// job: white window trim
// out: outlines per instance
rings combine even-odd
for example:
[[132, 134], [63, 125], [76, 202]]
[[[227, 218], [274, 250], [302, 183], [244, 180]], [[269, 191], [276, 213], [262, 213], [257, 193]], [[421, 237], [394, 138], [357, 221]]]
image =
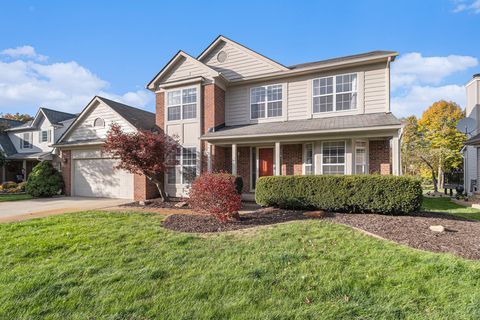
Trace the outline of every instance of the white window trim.
[[[358, 73], [355, 72], [351, 73], [337, 74], [315, 78], [311, 80], [311, 111], [312, 115], [316, 116], [321, 115], [335, 113], [349, 112], [358, 110], [358, 82], [359, 77]], [[346, 75], [356, 75], [356, 90], [348, 91], [337, 93], [336, 90], [336, 76], [344, 76]], [[336, 94], [344, 94], [346, 93], [356, 93], [356, 98], [355, 107], [347, 110], [336, 110]], [[333, 111], [318, 112], [314, 112], [314, 97], [328, 96], [333, 95]], [[314, 81], [324, 79], [333, 77], [333, 92], [330, 94], [324, 94], [314, 95]]]
[[338, 165], [340, 164], [325, 164], [323, 163], [324, 149], [324, 145], [325, 143], [334, 142], [343, 142], [344, 146], [344, 151], [345, 149], [344, 156], [344, 164], [343, 162], [344, 170], [343, 175], [346, 175], [347, 163], [347, 157], [346, 140], [327, 140], [321, 142], [321, 149], [320, 168], [320, 173], [323, 174], [324, 174], [323, 169], [324, 166], [329, 166]]
[[307, 154], [307, 150], [306, 146], [309, 145], [311, 145], [312, 153], [312, 162], [310, 165], [312, 168], [311, 174], [309, 175], [315, 175], [315, 143], [313, 142], [303, 143], [302, 156], [302, 175], [306, 175], [306, 166], [307, 166], [306, 162]]
[[[200, 96], [201, 86], [197, 85], [192, 85], [194, 86], [190, 86], [178, 88], [174, 88], [167, 90], [165, 90], [164, 99], [165, 111], [164, 109], [165, 122], [171, 124], [183, 122], [195, 122], [198, 120], [200, 111], [199, 107], [201, 98]], [[183, 98], [183, 90], [194, 89], [196, 90], [196, 100], [195, 104], [196, 108], [196, 117], [194, 118], [183, 119], [183, 105], [184, 107]], [[168, 106], [168, 92], [180, 91], [180, 104], [176, 105]], [[177, 107], [180, 106], [180, 119], [172, 120], [168, 120], [168, 111], [169, 107]], [[194, 103], [189, 103], [186, 105], [193, 104]]]
[[[277, 121], [285, 118], [286, 109], [286, 105], [285, 100], [286, 89], [283, 83], [274, 83], [276, 84], [260, 85], [250, 87], [248, 91], [249, 97], [249, 107], [248, 105], [249, 117], [248, 115], [250, 121], [255, 123], [262, 122]], [[265, 117], [261, 118], [252, 118], [252, 89], [263, 87], [267, 90], [269, 86], [280, 86], [282, 91], [282, 99], [280, 100], [267, 101], [268, 96], [266, 94], [265, 103], [264, 101], [265, 107]], [[268, 102], [278, 102], [282, 102], [282, 116], [268, 117]]]
[[364, 142], [365, 144], [365, 148], [364, 146], [365, 152], [365, 163], [363, 164], [358, 164], [359, 165], [365, 165], [365, 174], [369, 174], [369, 141], [367, 140], [354, 140], [354, 154], [353, 158], [354, 166], [354, 170], [355, 174], [360, 174], [358, 173], [357, 172], [357, 165], [356, 159], [357, 147], [357, 142]]
[[[21, 134], [21, 149], [33, 149], [33, 132], [25, 132]], [[25, 139], [25, 135], [29, 136], [28, 137], [28, 139]], [[27, 143], [27, 146], [25, 146], [25, 143]]]
[[[168, 171], [165, 178], [166, 185], [173, 186], [182, 187], [189, 186], [190, 184], [184, 182], [183, 175], [183, 167], [195, 167], [196, 169], [196, 176], [200, 175], [199, 174], [199, 165], [198, 146], [180, 146], [180, 155], [179, 159], [175, 159], [179, 162], [177, 164], [173, 166], [169, 166], [169, 168], [175, 168], [175, 174], [180, 174], [180, 183], [169, 183], [168, 180]], [[196, 164], [194, 165], [184, 165], [183, 162], [183, 149], [185, 148], [195, 148], [196, 160]], [[181, 170], [176, 170], [179, 168]]]

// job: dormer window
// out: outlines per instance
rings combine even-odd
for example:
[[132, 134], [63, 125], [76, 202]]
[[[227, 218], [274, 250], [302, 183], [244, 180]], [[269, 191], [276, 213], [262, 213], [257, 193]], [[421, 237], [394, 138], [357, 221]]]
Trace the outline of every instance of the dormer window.
[[94, 127], [104, 127], [105, 125], [105, 123], [103, 119], [101, 118], [96, 118], [94, 121]]

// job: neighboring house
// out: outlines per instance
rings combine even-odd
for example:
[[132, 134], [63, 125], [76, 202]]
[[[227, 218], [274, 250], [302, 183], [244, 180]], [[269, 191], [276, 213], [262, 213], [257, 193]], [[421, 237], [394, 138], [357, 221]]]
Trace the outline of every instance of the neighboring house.
[[390, 111], [390, 64], [399, 53], [390, 51], [377, 51], [321, 61], [285, 66], [223, 36], [219, 36], [196, 58], [182, 51], [178, 52], [156, 76], [148, 83], [147, 88], [156, 94], [156, 124], [168, 134], [177, 136], [182, 147], [178, 154], [178, 165], [168, 171], [165, 178], [166, 191], [171, 196], [187, 196], [191, 180], [201, 172], [223, 170], [243, 177], [246, 196], [252, 198], [257, 178], [272, 175], [347, 174], [400, 174], [400, 145], [401, 123]]
[[101, 150], [111, 124], [116, 123], [120, 125], [124, 132], [136, 132], [140, 130], [156, 130], [155, 114], [116, 102], [105, 98], [96, 96], [88, 104], [54, 146], [58, 151], [61, 161], [61, 171], [64, 178], [66, 195], [94, 197], [102, 197], [132, 199], [140, 199], [153, 198], [158, 194], [155, 186], [147, 181], [144, 176], [135, 175], [125, 171], [116, 169], [118, 161], [110, 157]]
[[475, 120], [477, 128], [471, 133], [471, 137], [467, 140], [465, 148], [463, 149], [464, 163], [464, 180], [466, 192], [470, 194], [477, 192], [479, 184], [478, 185], [480, 170], [480, 73], [473, 76], [472, 80], [467, 83], [466, 88], [467, 97], [466, 112], [466, 116]]
[[[16, 153], [16, 149], [8, 136], [8, 133], [4, 130], [14, 127], [19, 126], [24, 124], [24, 122], [10, 119], [0, 118], [0, 153], [3, 157], [7, 157]], [[6, 168], [0, 165], [0, 182], [6, 181]]]
[[5, 150], [6, 158], [8, 162], [6, 166], [2, 168], [3, 172], [2, 177], [4, 181], [21, 181], [26, 179], [35, 165], [40, 161], [45, 160], [53, 160], [52, 146], [71, 124], [77, 115], [44, 108], [40, 108], [32, 121], [13, 126], [5, 130], [3, 139], [7, 150]]

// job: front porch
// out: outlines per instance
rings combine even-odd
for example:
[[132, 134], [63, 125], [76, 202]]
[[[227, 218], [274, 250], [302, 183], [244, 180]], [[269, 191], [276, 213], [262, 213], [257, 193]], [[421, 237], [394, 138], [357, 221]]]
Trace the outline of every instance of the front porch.
[[254, 198], [255, 186], [257, 179], [262, 176], [279, 175], [361, 174], [389, 174], [400, 175], [400, 146], [398, 134], [390, 136], [361, 136], [337, 138], [325, 136], [310, 137], [299, 140], [288, 140], [248, 142], [239, 140], [228, 143], [211, 142], [207, 143], [207, 168], [208, 172], [225, 171], [243, 178], [245, 199]]
[[8, 181], [13, 181], [18, 183], [27, 180], [29, 175], [33, 169], [40, 161], [45, 160], [52, 160], [52, 155], [48, 152], [43, 152], [39, 153], [18, 153], [11, 155], [6, 158], [6, 162], [4, 166], [0, 168], [0, 180], [2, 183]]

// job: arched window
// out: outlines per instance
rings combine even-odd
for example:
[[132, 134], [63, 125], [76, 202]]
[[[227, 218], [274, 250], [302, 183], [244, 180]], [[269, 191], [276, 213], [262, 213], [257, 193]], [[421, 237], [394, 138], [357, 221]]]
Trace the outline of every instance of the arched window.
[[102, 118], [98, 118], [94, 120], [94, 127], [104, 127], [105, 125], [105, 123], [103, 119]]

